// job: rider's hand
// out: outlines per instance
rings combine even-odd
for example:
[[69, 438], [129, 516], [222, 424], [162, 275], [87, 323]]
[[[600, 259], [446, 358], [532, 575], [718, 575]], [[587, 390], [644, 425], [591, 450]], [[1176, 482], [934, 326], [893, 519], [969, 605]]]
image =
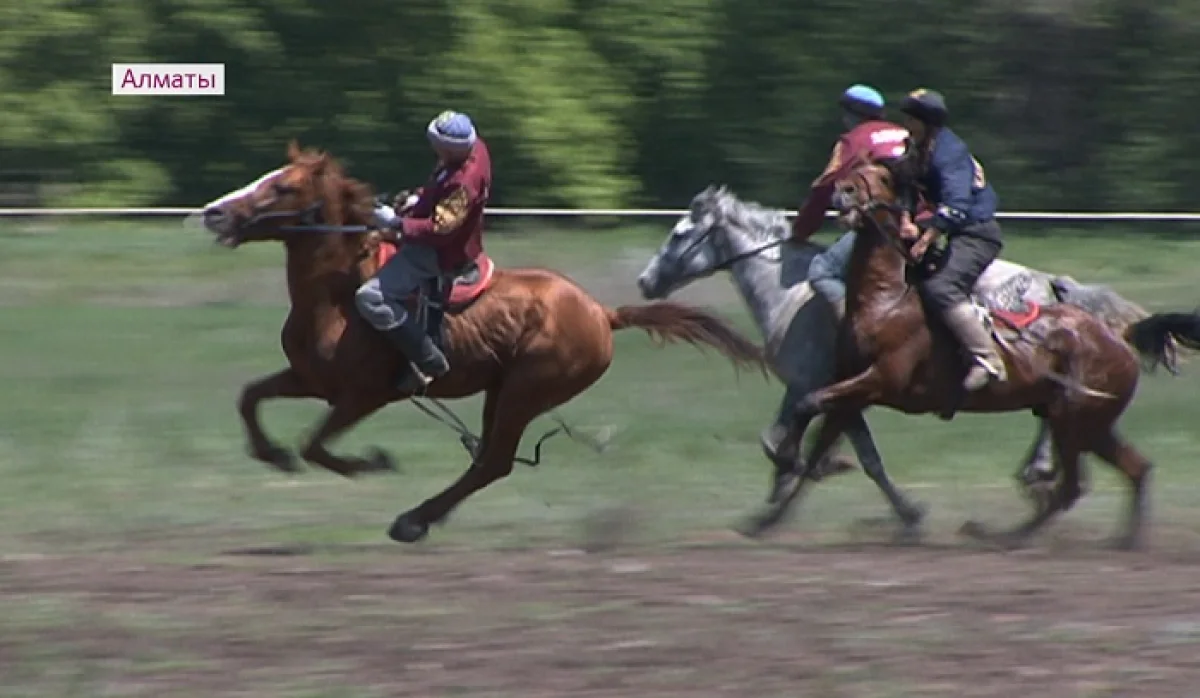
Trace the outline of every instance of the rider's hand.
[[[912, 220], [908, 213], [903, 213], [900, 225], [900, 235], [902, 239], [912, 241], [918, 240], [921, 236], [921, 231], [918, 227]], [[926, 242], [926, 247], [929, 245]]]
[[415, 205], [417, 198], [413, 192], [409, 190], [401, 190], [393, 199], [392, 205], [398, 215], [402, 215], [406, 213]]
[[913, 258], [917, 260], [921, 260], [928, 250], [933, 241], [936, 239], [938, 232], [936, 228], [930, 228], [923, 232], [910, 248], [910, 253]]
[[374, 250], [383, 242], [397, 243], [400, 237], [399, 232], [394, 229], [385, 227], [372, 230], [363, 238], [362, 246], [364, 250]]

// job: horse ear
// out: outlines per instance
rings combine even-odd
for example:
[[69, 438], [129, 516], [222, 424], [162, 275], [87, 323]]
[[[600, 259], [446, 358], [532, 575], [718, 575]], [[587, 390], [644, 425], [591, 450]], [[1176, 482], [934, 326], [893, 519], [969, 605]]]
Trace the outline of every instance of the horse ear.
[[287, 156], [291, 162], [295, 162], [302, 155], [302, 151], [298, 142], [296, 139], [290, 139], [287, 150]]
[[312, 168], [313, 173], [318, 175], [323, 174], [330, 164], [330, 155], [326, 152], [321, 152], [317, 158]]

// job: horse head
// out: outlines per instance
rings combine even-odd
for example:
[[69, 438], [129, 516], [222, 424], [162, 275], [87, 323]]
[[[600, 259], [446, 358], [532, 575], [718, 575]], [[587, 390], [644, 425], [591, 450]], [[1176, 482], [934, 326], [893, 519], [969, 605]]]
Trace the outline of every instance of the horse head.
[[310, 234], [323, 226], [336, 228], [350, 220], [369, 221], [371, 213], [371, 194], [367, 186], [346, 177], [340, 164], [327, 153], [313, 150], [302, 150], [294, 140], [287, 148], [288, 164], [265, 174], [246, 185], [206, 204], [202, 211], [203, 225], [226, 247], [235, 248], [247, 242], [270, 241], [288, 241], [297, 235]]
[[899, 216], [905, 209], [898, 192], [901, 184], [899, 180], [899, 164], [891, 161], [862, 158], [843, 176], [836, 181], [832, 202], [838, 213], [839, 224], [846, 228], [869, 233], [899, 233]]
[[735, 262], [764, 253], [777, 262], [779, 246], [787, 229], [786, 220], [782, 213], [740, 200], [728, 187], [711, 185], [693, 197], [687, 213], [680, 217], [658, 250], [638, 277], [638, 287], [646, 299], [661, 299], [694, 281], [731, 268]]

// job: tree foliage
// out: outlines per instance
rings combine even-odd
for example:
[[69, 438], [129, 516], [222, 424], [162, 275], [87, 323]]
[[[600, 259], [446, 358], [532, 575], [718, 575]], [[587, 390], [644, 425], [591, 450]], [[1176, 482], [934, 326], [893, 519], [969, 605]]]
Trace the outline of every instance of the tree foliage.
[[[1200, 0], [986, 0], [972, 5], [946, 0], [852, 2], [848, 0], [502, 0], [336, 0], [5, 0], [0, 3], [0, 141], [5, 179], [37, 178], [44, 202], [98, 205], [186, 205], [207, 199], [281, 163], [289, 138], [326, 148], [343, 158], [355, 174], [389, 190], [419, 182], [431, 164], [422, 129], [434, 114], [451, 107], [471, 113], [494, 151], [497, 205], [681, 205], [702, 186], [719, 181], [772, 206], [794, 206], [823, 164], [838, 133], [836, 97], [849, 83], [873, 83], [893, 101], [917, 86], [939, 88], [949, 99], [954, 127], [968, 140], [999, 190], [1004, 208], [1189, 208], [1200, 140], [1192, 125], [1200, 63]], [[111, 62], [225, 62], [226, 97], [120, 97], [109, 94]]]

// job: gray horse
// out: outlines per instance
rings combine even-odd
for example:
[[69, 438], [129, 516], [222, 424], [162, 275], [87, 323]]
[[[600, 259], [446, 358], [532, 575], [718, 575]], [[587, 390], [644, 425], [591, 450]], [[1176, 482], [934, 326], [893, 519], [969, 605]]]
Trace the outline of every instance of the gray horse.
[[[728, 188], [710, 186], [694, 197], [688, 213], [681, 217], [636, 282], [645, 299], [662, 299], [692, 282], [720, 271], [729, 271], [764, 339], [770, 364], [787, 387], [774, 423], [762, 432], [763, 451], [775, 466], [777, 486], [785, 474], [799, 471], [798, 447], [782, 452], [778, 448], [793, 419], [791, 407], [811, 392], [830, 384], [834, 378], [837, 327], [831, 307], [811, 289], [807, 279], [810, 262], [824, 247], [813, 243], [783, 243], [791, 228], [784, 212], [739, 200]], [[1121, 336], [1150, 313], [1104, 286], [1084, 286], [1065, 276], [1055, 276], [997, 258], [978, 281], [974, 294], [986, 307], [1016, 310], [1029, 301], [1042, 305], [1068, 301], [1089, 311]], [[1050, 452], [1049, 429], [1041, 419], [1037, 435], [1016, 477], [1032, 498], [1042, 500], [1058, 476]], [[861, 464], [878, 453], [869, 431], [847, 432]], [[843, 459], [832, 459], [814, 466], [815, 479], [848, 469]], [[1174, 373], [1176, 342], [1170, 337], [1157, 353]], [[776, 486], [770, 499], [775, 500], [780, 494]]]

